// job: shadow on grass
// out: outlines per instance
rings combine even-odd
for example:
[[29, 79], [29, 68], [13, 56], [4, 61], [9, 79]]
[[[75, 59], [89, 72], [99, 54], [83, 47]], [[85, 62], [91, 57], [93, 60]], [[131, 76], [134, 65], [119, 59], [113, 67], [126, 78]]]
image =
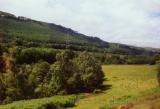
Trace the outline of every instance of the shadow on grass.
[[100, 89], [103, 91], [101, 92], [103, 92], [112, 88], [112, 85], [108, 84], [106, 85], [102, 85]]
[[[85, 94], [83, 95], [81, 95], [78, 100], [82, 99], [87, 98], [95, 94], [98, 94], [96, 95], [101, 94], [102, 94], [108, 90], [109, 90], [113, 87], [112, 86], [111, 84], [103, 84], [102, 86], [97, 89], [96, 88], [93, 92], [93, 90], [87, 93], [84, 93]], [[76, 103], [75, 105], [70, 108], [74, 107], [78, 107], [78, 106]], [[109, 81], [109, 80], [105, 78], [104, 81], [104, 82]], [[80, 94], [84, 94], [83, 93], [78, 93]], [[85, 101], [84, 100], [84, 102], [85, 102]]]
[[[112, 85], [110, 84], [104, 84], [101, 86], [101, 90], [104, 91], [108, 90], [112, 88]], [[109, 81], [106, 77], [104, 80], [104, 82], [108, 82]]]
[[[103, 84], [100, 88], [93, 91], [93, 93], [97, 94], [104, 93], [106, 91], [111, 89], [112, 87], [112, 85], [110, 84]], [[109, 81], [106, 77], [104, 80], [104, 82]]]

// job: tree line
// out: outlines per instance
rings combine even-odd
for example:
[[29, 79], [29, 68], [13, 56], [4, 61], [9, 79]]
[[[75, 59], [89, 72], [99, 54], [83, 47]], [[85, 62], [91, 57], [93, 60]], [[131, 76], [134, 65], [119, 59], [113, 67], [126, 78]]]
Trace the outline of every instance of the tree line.
[[103, 83], [104, 77], [100, 62], [92, 55], [86, 52], [82, 52], [77, 54], [69, 50], [64, 50], [59, 52], [51, 50], [37, 49], [32, 48], [28, 49], [24, 49], [20, 50], [16, 48], [11, 48], [13, 49], [8, 50], [8, 53], [1, 53], [0, 63], [4, 63], [4, 67], [0, 67], [0, 103], [8, 103], [17, 100], [36, 98], [45, 97], [51, 96], [59, 94], [70, 94], [84, 92], [91, 92], [101, 87]]

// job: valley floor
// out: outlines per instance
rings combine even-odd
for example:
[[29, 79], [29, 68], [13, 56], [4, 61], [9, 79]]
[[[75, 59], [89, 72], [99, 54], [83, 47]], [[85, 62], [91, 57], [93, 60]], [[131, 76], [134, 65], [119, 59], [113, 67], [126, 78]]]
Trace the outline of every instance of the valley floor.
[[106, 77], [106, 81], [103, 83], [106, 85], [106, 89], [101, 93], [97, 94], [84, 94], [84, 98], [81, 99], [77, 102], [75, 107], [71, 108], [72, 109], [113, 109], [110, 107], [116, 107], [122, 104], [126, 104], [131, 101], [136, 101], [137, 98], [145, 95], [150, 94], [155, 92], [158, 85], [157, 79], [156, 66], [144, 65], [104, 65], [103, 68], [103, 72], [104, 70]]

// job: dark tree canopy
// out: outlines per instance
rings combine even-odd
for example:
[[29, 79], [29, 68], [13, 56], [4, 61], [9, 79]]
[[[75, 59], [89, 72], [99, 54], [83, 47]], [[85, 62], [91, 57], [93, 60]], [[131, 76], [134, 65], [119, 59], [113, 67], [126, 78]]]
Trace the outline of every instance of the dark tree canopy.
[[[77, 54], [70, 50], [61, 51], [59, 52], [48, 51], [37, 49], [39, 50], [35, 49], [29, 48], [31, 49], [25, 49], [21, 51], [17, 50], [17, 51], [13, 50], [21, 54], [17, 55], [17, 53], [12, 53], [15, 54], [10, 56], [15, 56], [15, 62], [11, 63], [14, 64], [14, 68], [9, 70], [6, 75], [0, 75], [0, 89], [2, 90], [0, 93], [0, 102], [3, 103], [7, 103], [16, 100], [33, 98], [46, 97], [51, 96], [59, 94], [70, 94], [82, 92], [91, 92], [98, 88], [100, 88], [102, 85], [104, 77], [101, 66], [100, 62], [92, 55], [86, 52]], [[4, 84], [2, 82], [5, 80]], [[54, 55], [49, 55], [52, 54]]]

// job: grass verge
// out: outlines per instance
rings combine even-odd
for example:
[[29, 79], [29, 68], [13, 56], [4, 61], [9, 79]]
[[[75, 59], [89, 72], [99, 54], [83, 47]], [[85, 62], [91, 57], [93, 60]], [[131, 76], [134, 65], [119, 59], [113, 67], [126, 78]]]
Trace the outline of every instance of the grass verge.
[[62, 109], [67, 107], [71, 107], [74, 106], [77, 98], [75, 95], [70, 95], [72, 96], [55, 96], [46, 98], [36, 99], [29, 100], [17, 101], [10, 104], [4, 105], [0, 105], [0, 109]]

